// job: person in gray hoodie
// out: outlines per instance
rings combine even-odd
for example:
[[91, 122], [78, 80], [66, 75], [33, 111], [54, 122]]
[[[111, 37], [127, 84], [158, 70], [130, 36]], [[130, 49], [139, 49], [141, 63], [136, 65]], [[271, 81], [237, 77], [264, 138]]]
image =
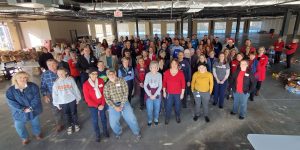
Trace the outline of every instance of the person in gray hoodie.
[[54, 83], [52, 91], [53, 103], [53, 105], [59, 109], [59, 110], [63, 110], [65, 116], [68, 122], [67, 134], [69, 135], [73, 133], [73, 127], [76, 133], [77, 132], [81, 129], [80, 128], [78, 124], [77, 107], [77, 105], [81, 99], [81, 94], [77, 86], [75, 81], [72, 77], [68, 76], [67, 75], [67, 70], [64, 68], [60, 68], [57, 70], [58, 78]]

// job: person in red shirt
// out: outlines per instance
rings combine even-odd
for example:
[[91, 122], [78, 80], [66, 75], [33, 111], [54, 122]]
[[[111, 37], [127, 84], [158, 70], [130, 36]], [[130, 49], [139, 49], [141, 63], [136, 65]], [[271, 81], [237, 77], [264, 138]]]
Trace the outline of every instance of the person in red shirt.
[[236, 55], [236, 59], [232, 60], [230, 64], [231, 71], [231, 75], [232, 74], [236, 71], [239, 66], [240, 62], [244, 57], [244, 54], [243, 53], [239, 53]]
[[103, 90], [104, 92], [104, 86], [105, 84], [103, 80], [104, 79], [98, 78], [97, 68], [90, 68], [89, 71], [89, 78], [83, 85], [83, 94], [86, 102], [89, 108], [91, 114], [93, 127], [96, 135], [96, 142], [100, 142], [100, 130], [98, 125], [98, 121], [99, 115], [100, 114], [103, 130], [105, 137], [109, 137], [109, 135], [107, 125], [107, 120], [106, 116], [107, 104], [106, 106]]
[[163, 78], [163, 96], [166, 100], [166, 109], [165, 123], [166, 125], [170, 122], [169, 121], [171, 114], [173, 103], [175, 103], [175, 111], [177, 124], [181, 122], [180, 116], [181, 100], [183, 99], [185, 90], [185, 83], [184, 73], [180, 70], [179, 69], [179, 63], [177, 59], [173, 59], [171, 62], [171, 67], [169, 70], [165, 71]]
[[265, 49], [264, 47], [260, 47], [258, 50], [258, 55], [256, 57], [257, 61], [258, 59], [258, 64], [256, 70], [255, 76], [257, 80], [256, 90], [256, 94], [254, 95], [258, 96], [259, 95], [259, 91], [261, 87], [262, 82], [265, 80], [266, 74], [266, 69], [268, 62], [268, 57], [263, 53], [265, 53]]
[[80, 73], [76, 67], [77, 59], [77, 53], [75, 51], [71, 51], [70, 53], [70, 57], [72, 57], [68, 60], [68, 64], [70, 69], [70, 74], [74, 79], [76, 83], [79, 86], [77, 87], [81, 87], [82, 86], [78, 84], [80, 84]]
[[285, 44], [281, 37], [280, 36], [276, 42], [275, 40], [273, 47], [274, 45], [275, 54], [275, 58], [274, 63], [276, 64], [280, 62], [280, 57], [282, 53], [283, 47], [284, 49], [284, 44]]
[[135, 80], [137, 84], [140, 88], [140, 110], [143, 110], [145, 106], [145, 102], [144, 98], [145, 94], [144, 87], [144, 82], [147, 71], [148, 73], [148, 68], [145, 64], [145, 62], [143, 58], [141, 57], [138, 58], [138, 63], [136, 68], [135, 71]]
[[145, 64], [147, 67], [147, 69], [149, 65], [151, 61], [151, 60], [148, 55], [148, 51], [144, 50], [142, 52], [142, 56], [144, 60]]
[[297, 39], [293, 39], [291, 43], [287, 46], [285, 47], [286, 49], [286, 56], [287, 68], [290, 68], [291, 66], [291, 60], [294, 55], [294, 54], [296, 51], [298, 47], [298, 44], [299, 40]]
[[148, 50], [149, 52], [149, 57], [151, 61], [157, 60], [156, 59], [156, 55], [153, 48], [151, 47], [150, 46]]
[[232, 88], [234, 93], [234, 99], [233, 108], [231, 112], [231, 115], [235, 115], [238, 111], [239, 108], [239, 119], [244, 119], [247, 111], [247, 104], [250, 93], [255, 87], [255, 78], [251, 71], [247, 69], [248, 65], [248, 64], [247, 60], [243, 60], [240, 62], [240, 66], [237, 70], [232, 76], [231, 80], [230, 81], [230, 85]]
[[247, 59], [249, 54], [251, 52], [256, 52], [256, 50], [251, 44], [251, 40], [250, 39], [246, 39], [245, 42], [245, 46], [243, 46], [240, 50], [241, 54], [242, 52]]

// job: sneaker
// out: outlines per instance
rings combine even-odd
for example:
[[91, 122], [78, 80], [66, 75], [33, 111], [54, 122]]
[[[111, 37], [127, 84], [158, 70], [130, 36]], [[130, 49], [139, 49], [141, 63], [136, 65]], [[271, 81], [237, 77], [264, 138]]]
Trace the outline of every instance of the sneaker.
[[194, 116], [193, 119], [195, 121], [197, 121], [199, 116]]
[[109, 138], [110, 137], [108, 132], [104, 132], [104, 136], [107, 138]]
[[207, 123], [211, 121], [210, 120], [208, 116], [205, 116], [205, 120]]
[[165, 119], [165, 125], [168, 125], [169, 124], [169, 120], [167, 119]]
[[121, 136], [120, 138], [120, 135], [117, 135], [115, 136], [117, 140], [120, 140]]
[[157, 126], [159, 122], [155, 122], [153, 123]]
[[140, 141], [142, 137], [141, 138], [141, 134], [139, 134], [138, 136], [137, 134], [135, 141], [138, 142]]
[[220, 109], [223, 109], [223, 106], [219, 106]]
[[75, 125], [74, 130], [75, 128], [75, 132], [78, 132], [80, 129], [79, 125]]
[[232, 115], [236, 115], [236, 112], [235, 114], [232, 110], [230, 113]]
[[179, 123], [181, 122], [181, 120], [179, 116], [177, 117], [176, 118], [176, 122]]
[[73, 133], [72, 126], [71, 126], [67, 128], [67, 134], [70, 135]]
[[217, 103], [213, 102], [214, 107]]
[[239, 116], [239, 119], [242, 120], [246, 117]]
[[40, 134], [36, 136], [37, 141], [38, 140], [42, 140], [43, 138], [43, 136], [41, 132]]
[[151, 121], [149, 124], [149, 121], [147, 124], [149, 128], [152, 124]]
[[29, 144], [30, 142], [30, 140], [28, 139], [24, 139], [23, 141], [22, 139], [22, 144], [25, 145]]

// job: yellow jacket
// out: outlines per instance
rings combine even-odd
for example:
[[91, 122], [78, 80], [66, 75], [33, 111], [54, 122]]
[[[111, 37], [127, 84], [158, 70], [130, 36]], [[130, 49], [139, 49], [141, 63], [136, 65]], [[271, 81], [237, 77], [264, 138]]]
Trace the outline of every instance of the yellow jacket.
[[209, 72], [204, 73], [196, 72], [195, 72], [192, 77], [191, 88], [192, 92], [196, 91], [203, 92], [209, 92], [211, 94], [213, 90], [214, 83], [213, 79], [213, 75]]

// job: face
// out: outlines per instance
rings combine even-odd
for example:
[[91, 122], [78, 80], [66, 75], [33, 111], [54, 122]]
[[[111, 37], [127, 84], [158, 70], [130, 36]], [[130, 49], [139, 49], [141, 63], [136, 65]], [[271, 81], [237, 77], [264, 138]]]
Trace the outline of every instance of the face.
[[202, 54], [199, 58], [200, 62], [205, 62], [205, 58]]
[[184, 54], [181, 52], [179, 53], [178, 54], [178, 59], [181, 60], [184, 58]]
[[149, 48], [149, 53], [153, 53], [153, 48]]
[[154, 73], [158, 72], [159, 69], [157, 65], [152, 65], [150, 66], [150, 70], [153, 74]]
[[58, 63], [59, 62], [62, 61], [63, 57], [62, 55], [58, 55], [57, 58]]
[[111, 81], [115, 81], [116, 77], [116, 74], [113, 72], [109, 72], [108, 75], [109, 80]]
[[130, 56], [130, 52], [125, 52], [125, 57], [129, 58]]
[[232, 40], [228, 40], [228, 43], [229, 45], [233, 45], [233, 41]]
[[77, 57], [76, 53], [71, 53], [70, 55], [72, 59], [75, 59]]
[[161, 58], [165, 58], [166, 54], [165, 52], [161, 52], [160, 55]]
[[245, 43], [246, 46], [250, 46], [251, 45], [251, 41], [250, 40], [246, 40]]
[[98, 75], [98, 73], [97, 72], [93, 72], [89, 74], [89, 77], [94, 81], [97, 79]]
[[139, 59], [138, 63], [142, 66], [144, 65], [144, 59]]
[[28, 79], [27, 75], [22, 75], [24, 74], [20, 75], [18, 75], [20, 76], [16, 78], [17, 84], [23, 86], [27, 84]]
[[58, 70], [57, 73], [58, 77], [61, 78], [65, 78], [67, 74], [64, 70]]
[[175, 45], [178, 46], [179, 45], [179, 41], [177, 40], [175, 40]]
[[258, 51], [259, 54], [264, 54], [265, 50], [262, 48], [261, 47]]
[[47, 66], [50, 71], [56, 72], [57, 68], [57, 63], [55, 62], [49, 62], [48, 61]]
[[212, 50], [209, 54], [210, 58], [213, 58], [215, 54]]
[[254, 60], [255, 56], [255, 55], [252, 54], [249, 56], [250, 60]]
[[178, 65], [176, 61], [172, 61], [171, 66], [172, 69], [178, 69]]
[[49, 51], [45, 48], [43, 48], [43, 52], [46, 53]]
[[126, 42], [126, 47], [129, 48], [130, 46], [130, 42]]
[[90, 53], [90, 49], [88, 48], [84, 48], [83, 53], [85, 55], [89, 55]]
[[99, 62], [97, 65], [97, 66], [99, 70], [104, 70], [105, 67], [103, 62]]
[[237, 60], [240, 61], [243, 59], [243, 56], [239, 54], [237, 56]]
[[201, 65], [198, 67], [198, 71], [202, 73], [208, 72], [207, 71], [207, 70], [205, 66]]
[[240, 66], [241, 70], [244, 71], [247, 69], [248, 65], [249, 64], [245, 61], [241, 61]]
[[233, 49], [230, 53], [232, 57], [236, 55], [236, 51], [234, 50]]
[[70, 53], [70, 49], [68, 47], [66, 50], [65, 48], [65, 53], [68, 53], [66, 54]]
[[224, 61], [225, 57], [225, 55], [224, 54], [220, 54], [219, 56], [219, 60], [222, 61]]
[[129, 61], [127, 60], [123, 60], [122, 63], [124, 67], [128, 67], [129, 65]]

